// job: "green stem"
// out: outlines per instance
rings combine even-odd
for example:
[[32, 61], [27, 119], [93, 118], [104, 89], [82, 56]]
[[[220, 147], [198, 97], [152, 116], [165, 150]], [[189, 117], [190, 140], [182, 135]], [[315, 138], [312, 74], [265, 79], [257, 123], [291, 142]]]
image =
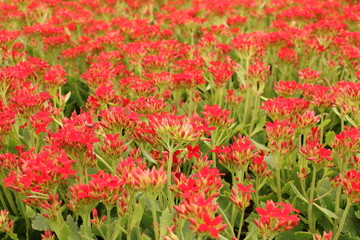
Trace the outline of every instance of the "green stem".
[[[335, 215], [337, 216], [339, 215], [340, 207], [341, 190], [341, 187], [338, 187], [336, 192], [335, 201]], [[333, 232], [335, 232], [337, 224], [338, 224], [338, 219], [335, 219], [334, 221]]]
[[232, 234], [232, 236], [236, 237], [235, 236], [235, 234], [233, 228], [233, 227], [230, 222], [224, 211], [223, 211], [221, 207], [218, 208], [218, 209], [220, 212], [223, 218], [227, 224], [229, 229], [230, 229], [230, 230]]
[[350, 208], [352, 204], [350, 199], [347, 199], [347, 204], [341, 218], [340, 223], [335, 234], [333, 238], [333, 240], [337, 240], [339, 237], [343, 228], [344, 224]]
[[110, 239], [110, 229], [112, 229], [111, 218], [111, 210], [112, 206], [106, 205], [107, 215], [106, 219], [107, 227], [106, 239]]
[[103, 158], [96, 153], [95, 154], [97, 158], [101, 163], [105, 165], [106, 168], [110, 171], [111, 171], [112, 174], [116, 174], [116, 172]]
[[250, 105], [250, 90], [248, 90], [246, 91], [245, 106], [244, 113], [242, 123], [240, 123], [244, 126], [246, 125], [248, 116], [248, 113]]
[[17, 234], [13, 233], [8, 233], [8, 235], [11, 239], [15, 240], [19, 240], [17, 236]]
[[258, 194], [260, 190], [259, 185], [260, 185], [259, 180], [256, 176], [255, 181], [255, 188], [254, 197], [254, 201], [255, 207], [259, 207], [259, 194]]
[[245, 212], [242, 212], [240, 218], [239, 226], [238, 228], [238, 232], [237, 239], [241, 239], [240, 238], [242, 232], [242, 229], [244, 221], [244, 218]]
[[90, 237], [92, 236], [91, 226], [90, 219], [90, 215], [89, 211], [86, 211], [86, 213], [81, 215], [81, 217], [83, 221], [82, 226], [83, 224], [84, 228], [85, 236]]
[[282, 202], [281, 186], [280, 171], [280, 169], [277, 165], [276, 170], [276, 176], [277, 190], [277, 194], [278, 202]]
[[275, 152], [275, 164], [276, 170], [275, 168], [276, 178], [276, 184], [277, 194], [278, 202], [282, 202], [281, 185], [281, 166], [281, 160], [278, 152]]
[[169, 156], [167, 166], [167, 181], [168, 189], [167, 187], [168, 195], [168, 204], [170, 213], [174, 212], [173, 211], [174, 200], [173, 197], [172, 192], [169, 187], [171, 186], [172, 182], [172, 175], [171, 171], [173, 159], [174, 150], [172, 147], [168, 148], [169, 154]]
[[159, 240], [160, 239], [159, 236], [159, 228], [157, 219], [156, 206], [155, 201], [156, 197], [151, 197], [150, 199], [151, 201], [152, 213], [154, 228], [155, 236], [155, 240]]
[[9, 191], [3, 186], [3, 189], [7, 200], [9, 204], [11, 209], [17, 217], [19, 214], [19, 213], [14, 203], [14, 200], [12, 196], [11, 197], [11, 192]]
[[17, 203], [20, 209], [21, 215], [22, 216], [24, 217], [26, 226], [26, 236], [28, 240], [29, 238], [29, 232], [31, 225], [29, 219], [26, 214], [26, 210], [25, 203], [21, 200], [23, 200], [21, 195], [18, 193], [16, 193], [15, 196]]
[[308, 214], [309, 228], [312, 233], [316, 232], [315, 231], [316, 221], [314, 221], [313, 216], [313, 209], [312, 209], [314, 201], [315, 186], [316, 180], [316, 174], [317, 170], [314, 166], [313, 172], [311, 185], [310, 190], [310, 197], [308, 203]]
[[[237, 212], [234, 210], [236, 210], [235, 208], [235, 204], [232, 204], [231, 211], [231, 226], [234, 227], [234, 224], [237, 216]], [[235, 187], [236, 187], [236, 177], [234, 172], [231, 172], [232, 178], [232, 186]]]
[[[252, 117], [250, 124], [250, 127], [249, 134], [253, 135], [252, 134], [255, 126], [255, 123], [259, 120], [258, 115], [259, 115], [260, 99], [260, 94], [256, 94], [258, 95], [255, 95], [255, 100]], [[253, 116], [258, 116], [256, 117]]]
[[131, 221], [133, 213], [133, 209], [135, 197], [134, 193], [132, 193], [131, 192], [130, 197], [128, 208], [127, 225], [127, 239], [130, 240], [131, 238], [132, 229], [131, 225]]
[[324, 128], [323, 124], [324, 120], [324, 114], [322, 110], [320, 115], [321, 119], [320, 126], [321, 126], [320, 133], [320, 144], [324, 143], [323, 142]]

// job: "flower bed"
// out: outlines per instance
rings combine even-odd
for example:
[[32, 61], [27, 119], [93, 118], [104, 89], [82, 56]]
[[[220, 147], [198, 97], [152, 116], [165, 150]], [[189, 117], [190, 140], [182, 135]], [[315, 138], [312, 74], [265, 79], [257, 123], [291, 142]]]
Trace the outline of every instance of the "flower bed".
[[238, 239], [351, 240], [360, 239], [360, 159], [360, 31], [360, 3], [356, 0], [286, 0], [196, 0], [192, 1], [170, 0], [76, 0], [72, 1], [50, 0], [37, 1], [5, 0], [0, 3], [1, 20], [0, 89], [0, 137], [1, 141], [0, 232], [1, 239], [47, 239], [72, 240], [83, 239], [126, 240]]

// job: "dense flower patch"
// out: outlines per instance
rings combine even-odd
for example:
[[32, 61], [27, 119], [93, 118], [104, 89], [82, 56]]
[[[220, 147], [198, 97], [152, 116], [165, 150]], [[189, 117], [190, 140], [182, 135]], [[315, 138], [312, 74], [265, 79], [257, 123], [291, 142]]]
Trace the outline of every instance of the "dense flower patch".
[[93, 239], [115, 240], [128, 239], [160, 239], [171, 240], [202, 239], [351, 240], [360, 239], [360, 66], [360, 3], [356, 0], [192, 0], [71, 0], [5, 0], [0, 2], [0, 178], [0, 235], [2, 239], [62, 240]]

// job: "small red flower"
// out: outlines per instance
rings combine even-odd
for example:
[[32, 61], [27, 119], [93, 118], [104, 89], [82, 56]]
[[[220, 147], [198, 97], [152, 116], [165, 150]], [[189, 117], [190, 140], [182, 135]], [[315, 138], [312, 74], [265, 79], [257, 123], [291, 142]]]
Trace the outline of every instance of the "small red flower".
[[201, 154], [199, 145], [196, 145], [193, 147], [190, 145], [187, 146], [188, 154], [188, 159], [193, 158], [191, 157], [200, 158]]
[[[293, 208], [292, 204], [286, 204], [282, 202], [276, 203], [269, 199], [266, 203], [266, 208], [262, 208], [260, 207], [256, 208], [256, 212], [260, 215], [260, 219], [255, 219], [255, 223], [257, 226], [261, 235], [266, 238], [269, 238], [274, 235], [280, 232], [287, 231], [298, 225], [300, 219], [298, 216], [299, 210]], [[295, 215], [291, 215], [294, 211]]]

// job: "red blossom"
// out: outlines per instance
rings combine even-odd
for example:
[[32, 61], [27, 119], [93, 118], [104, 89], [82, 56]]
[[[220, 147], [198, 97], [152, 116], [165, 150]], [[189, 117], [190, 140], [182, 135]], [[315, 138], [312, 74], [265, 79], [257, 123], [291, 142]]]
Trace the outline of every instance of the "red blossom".
[[[280, 232], [287, 231], [298, 225], [300, 219], [298, 216], [299, 210], [293, 208], [292, 204], [286, 204], [282, 202], [276, 203], [269, 199], [266, 203], [266, 208], [258, 207], [256, 210], [260, 217], [260, 219], [255, 219], [255, 223], [257, 226], [263, 238], [269, 238], [274, 235]], [[295, 215], [291, 215], [294, 211]]]
[[201, 148], [197, 145], [193, 147], [191, 145], [187, 145], [188, 154], [187, 158], [188, 156], [188, 159], [193, 158], [191, 157], [198, 158], [199, 158], [201, 154], [200, 149]]

